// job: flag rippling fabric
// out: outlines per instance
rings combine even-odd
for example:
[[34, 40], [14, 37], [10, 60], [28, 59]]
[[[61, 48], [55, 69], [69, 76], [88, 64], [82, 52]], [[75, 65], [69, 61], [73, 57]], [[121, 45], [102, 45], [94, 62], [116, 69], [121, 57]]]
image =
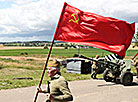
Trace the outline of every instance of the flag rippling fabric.
[[76, 43], [84, 45], [96, 47], [101, 49], [109, 51], [123, 57], [125, 56], [125, 53], [128, 48], [129, 47], [135, 32], [135, 23], [133, 23], [131, 24], [125, 21], [117, 19], [110, 17], [106, 17], [96, 14], [88, 12], [85, 12], [81, 10], [66, 3], [64, 5], [64, 10], [62, 11], [62, 15], [59, 21], [58, 28], [56, 35], [54, 40], [58, 40], [59, 41]]

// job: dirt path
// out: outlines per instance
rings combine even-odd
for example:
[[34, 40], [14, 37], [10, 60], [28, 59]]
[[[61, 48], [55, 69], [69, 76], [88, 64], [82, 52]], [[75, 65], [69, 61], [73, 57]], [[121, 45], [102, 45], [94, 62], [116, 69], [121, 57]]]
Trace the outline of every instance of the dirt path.
[[47, 58], [42, 58], [32, 57], [20, 56], [0, 56], [0, 58], [5, 58], [6, 59], [10, 58], [14, 60], [27, 60], [27, 59], [40, 60], [41, 61], [46, 59]]
[[[106, 82], [103, 80], [92, 80], [93, 79], [89, 80], [77, 81], [69, 82], [69, 85], [74, 97], [74, 102], [138, 102], [138, 84], [135, 84], [131, 86], [124, 86], [120, 84], [110, 83], [112, 82]], [[20, 88], [7, 90], [1, 90], [0, 93], [0, 102], [33, 102], [34, 97], [36, 93], [36, 90], [37, 86], [33, 86], [33, 87]], [[39, 94], [37, 102], [45, 102], [45, 95], [41, 94]], [[41, 87], [44, 88], [45, 86]]]

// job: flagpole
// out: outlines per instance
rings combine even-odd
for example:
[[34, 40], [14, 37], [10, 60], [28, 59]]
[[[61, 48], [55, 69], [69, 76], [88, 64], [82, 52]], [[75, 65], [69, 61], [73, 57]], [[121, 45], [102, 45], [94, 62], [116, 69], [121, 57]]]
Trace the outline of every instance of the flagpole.
[[[65, 8], [67, 4], [68, 3], [64, 2], [64, 6], [63, 6], [61, 14], [59, 19], [55, 33], [51, 44], [50, 49], [48, 54], [47, 59], [45, 63], [45, 64], [42, 75], [40, 80], [39, 87], [40, 89], [42, 82], [45, 72], [48, 62], [48, 60], [49, 60], [52, 49], [54, 42], [55, 39], [58, 31], [61, 20], [62, 17], [65, 10]], [[38, 89], [35, 97], [34, 102], [36, 102], [38, 95], [39, 92]]]
[[136, 53], [132, 59], [133, 61], [134, 59], [138, 54], [137, 52], [137, 55]]

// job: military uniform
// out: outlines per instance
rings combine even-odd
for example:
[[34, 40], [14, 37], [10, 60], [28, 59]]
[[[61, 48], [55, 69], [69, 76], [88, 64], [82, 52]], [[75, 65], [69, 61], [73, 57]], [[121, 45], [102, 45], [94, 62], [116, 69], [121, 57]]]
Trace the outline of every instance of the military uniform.
[[137, 79], [138, 77], [138, 59], [136, 61], [135, 60], [133, 64], [136, 68], [137, 74]]
[[[68, 84], [66, 80], [65, 80], [63, 76], [56, 74], [55, 76], [51, 78], [50, 85], [49, 84], [50, 88], [50, 95], [51, 93], [54, 97], [54, 100], [51, 100], [51, 102], [68, 102], [73, 100], [73, 97], [69, 88], [68, 89]], [[45, 90], [45, 93], [47, 93], [47, 90]]]
[[[56, 60], [50, 60], [48, 64], [49, 70], [52, 70], [50, 71], [49, 72], [48, 70], [48, 75], [52, 75], [52, 76], [48, 76], [52, 79], [51, 80], [48, 85], [50, 87], [46, 88], [48, 89], [43, 92], [45, 93], [51, 93], [49, 94], [53, 96], [53, 99], [51, 99], [51, 102], [68, 102], [73, 100], [73, 97], [70, 90], [68, 86], [68, 84], [64, 77], [60, 75], [60, 62]], [[53, 73], [51, 72], [53, 70], [57, 73], [53, 76]], [[54, 70], [56, 68], [57, 72]]]
[[95, 79], [98, 71], [98, 66], [97, 65], [98, 63], [94, 61], [93, 60], [92, 69], [93, 67], [93, 72], [91, 76], [91, 77]]
[[98, 69], [97, 64], [97, 62], [93, 61], [92, 68], [94, 69]]

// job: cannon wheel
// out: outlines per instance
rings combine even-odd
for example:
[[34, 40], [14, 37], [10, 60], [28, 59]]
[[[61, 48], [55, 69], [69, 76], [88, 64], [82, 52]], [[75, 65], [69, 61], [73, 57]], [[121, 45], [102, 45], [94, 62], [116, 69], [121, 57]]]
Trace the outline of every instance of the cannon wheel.
[[112, 80], [112, 78], [108, 76], [108, 75], [110, 71], [109, 69], [106, 69], [103, 74], [103, 79], [107, 82], [111, 82]]
[[133, 77], [132, 73], [128, 71], [126, 71], [122, 73], [120, 80], [121, 83], [126, 86], [131, 85], [132, 85]]

